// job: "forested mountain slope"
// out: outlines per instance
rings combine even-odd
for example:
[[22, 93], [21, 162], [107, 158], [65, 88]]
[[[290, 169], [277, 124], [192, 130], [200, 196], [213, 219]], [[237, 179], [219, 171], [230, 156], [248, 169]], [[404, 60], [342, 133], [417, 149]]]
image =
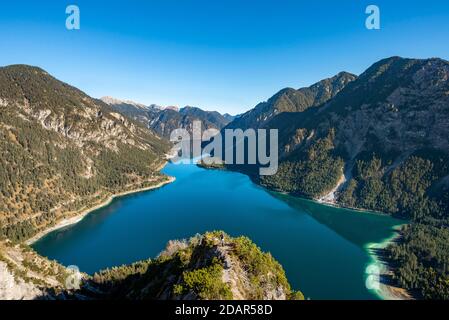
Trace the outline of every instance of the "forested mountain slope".
[[307, 197], [318, 198], [325, 196], [346, 178], [347, 182], [339, 191], [336, 201], [347, 206], [380, 211], [410, 218], [417, 218], [429, 215], [440, 217], [447, 213], [447, 202], [443, 201], [447, 197], [449, 166], [449, 63], [440, 59], [419, 60], [394, 57], [376, 63], [355, 80], [351, 82], [332, 99], [322, 105], [299, 112], [283, 112], [261, 127], [279, 129], [280, 165], [278, 173], [273, 176], [262, 177], [260, 182], [268, 187]]
[[0, 149], [2, 156], [0, 160], [0, 234], [16, 241], [27, 239], [38, 232], [51, 226], [62, 219], [78, 213], [104, 201], [113, 194], [157, 184], [168, 179], [157, 171], [164, 161], [164, 154], [170, 148], [166, 142], [147, 129], [114, 112], [105, 104], [88, 96], [79, 90], [57, 80], [39, 68], [22, 65], [17, 65], [0, 68]]
[[[430, 299], [449, 299], [449, 259], [447, 246], [449, 209], [449, 62], [438, 58], [422, 60], [393, 57], [377, 62], [356, 79], [350, 82], [330, 100], [318, 106], [294, 112], [284, 112], [261, 124], [262, 128], [279, 129], [280, 163], [277, 175], [260, 177], [252, 166], [229, 166], [230, 169], [243, 171], [268, 188], [353, 208], [373, 210], [410, 220], [411, 224], [401, 232], [402, 240], [390, 246], [385, 253], [394, 268], [394, 278], [401, 286], [410, 290], [418, 297]], [[230, 127], [238, 125], [236, 120]]]

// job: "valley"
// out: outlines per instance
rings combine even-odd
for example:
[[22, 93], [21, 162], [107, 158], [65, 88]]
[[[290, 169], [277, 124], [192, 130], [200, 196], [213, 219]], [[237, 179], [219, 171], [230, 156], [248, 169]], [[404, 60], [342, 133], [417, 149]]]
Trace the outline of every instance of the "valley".
[[193, 164], [177, 164], [169, 163], [162, 172], [177, 179], [159, 190], [131, 195], [116, 199], [108, 206], [95, 211], [78, 224], [49, 234], [34, 244], [33, 248], [42, 255], [58, 261], [65, 265], [77, 265], [80, 270], [92, 275], [100, 270], [156, 256], [169, 239], [187, 238], [196, 233], [202, 233], [208, 230], [222, 230], [234, 237], [246, 235], [282, 264], [292, 288], [303, 292], [306, 298], [317, 299], [379, 299], [379, 294], [365, 288], [366, 270], [371, 261], [371, 255], [365, 245], [380, 242], [394, 234], [393, 227], [404, 222], [385, 216], [367, 213], [363, 214], [348, 210], [328, 207], [302, 199], [274, 193], [270, 193], [254, 184], [244, 175], [227, 171], [202, 169]]
[[[103, 297], [120, 298], [126, 293], [138, 293], [137, 298], [187, 299], [232, 298], [248, 299], [259, 298], [366, 299], [390, 298], [449, 299], [449, 281], [449, 184], [449, 62], [436, 58], [423, 60], [392, 57], [376, 62], [358, 77], [345, 71], [306, 88], [283, 90], [238, 118], [187, 106], [180, 109], [151, 106], [110, 98], [96, 99], [56, 79], [40, 68], [21, 65], [0, 67], [0, 149], [2, 153], [0, 177], [0, 271], [4, 279], [0, 293], [17, 284], [19, 288], [9, 296], [52, 298], [99, 298], [97, 290], [103, 291]], [[193, 121], [199, 121], [204, 129], [270, 129], [279, 132], [279, 169], [275, 175], [258, 175], [262, 163], [239, 165], [220, 164], [209, 170], [192, 165], [167, 164], [167, 154], [172, 146], [166, 139], [174, 128], [193, 130]], [[256, 283], [273, 268], [285, 273], [277, 291], [270, 282], [252, 286], [244, 280], [242, 292], [237, 281], [245, 268], [226, 268], [227, 255], [232, 258], [240, 236], [249, 236], [260, 248], [253, 253], [269, 252], [274, 255], [259, 266]], [[185, 241], [165, 260], [158, 255], [169, 239], [188, 238], [201, 232], [219, 259], [210, 261], [210, 254], [191, 257], [203, 243]], [[86, 275], [87, 292], [66, 292], [60, 278], [66, 271], [64, 266], [77, 265]], [[382, 271], [381, 289], [367, 289], [368, 268]], [[215, 229], [227, 233], [233, 250], [222, 254]], [[154, 283], [154, 276], [165, 270], [158, 268], [162, 262], [178, 280]], [[150, 295], [131, 286], [128, 279], [135, 279], [140, 289], [152, 282], [155, 291]], [[213, 287], [195, 287], [196, 276], [206, 277]], [[243, 261], [248, 268], [257, 261]], [[192, 278], [184, 278], [184, 272], [192, 274]], [[305, 296], [292, 294], [297, 290]]]

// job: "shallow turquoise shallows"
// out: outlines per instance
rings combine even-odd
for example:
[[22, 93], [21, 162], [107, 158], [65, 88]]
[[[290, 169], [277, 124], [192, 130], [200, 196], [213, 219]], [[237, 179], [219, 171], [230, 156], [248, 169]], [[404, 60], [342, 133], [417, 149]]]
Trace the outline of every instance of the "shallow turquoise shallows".
[[269, 192], [251, 182], [248, 177], [239, 173], [202, 169], [192, 165], [180, 165], [170, 164], [163, 170], [166, 174], [176, 177], [177, 181], [160, 189], [119, 198], [110, 205], [94, 212], [76, 225], [50, 233], [32, 246], [36, 251], [65, 265], [77, 265], [83, 272], [92, 273], [105, 268], [129, 263], [157, 256], [169, 240], [185, 238], [207, 231], [223, 230], [233, 236], [246, 235], [265, 251], [270, 252], [283, 266], [294, 289], [300, 289], [310, 299], [377, 299], [377, 295], [366, 288], [366, 268], [373, 261], [365, 248], [370, 243], [380, 242], [393, 234], [392, 228], [402, 222], [384, 216], [322, 206], [313, 202], [284, 195]]

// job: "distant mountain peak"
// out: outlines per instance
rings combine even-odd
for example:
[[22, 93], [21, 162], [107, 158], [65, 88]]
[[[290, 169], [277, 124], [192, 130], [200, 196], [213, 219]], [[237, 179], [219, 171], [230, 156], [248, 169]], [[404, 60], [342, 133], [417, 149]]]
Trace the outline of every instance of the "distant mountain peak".
[[163, 107], [155, 105], [145, 106], [134, 102], [117, 99], [109, 97], [104, 97], [101, 100], [110, 106], [114, 111], [118, 112], [143, 124], [155, 132], [162, 137], [169, 138], [172, 131], [179, 128], [191, 130], [194, 121], [201, 121], [203, 130], [212, 128], [220, 130], [222, 128], [235, 118], [224, 116], [215, 111], [205, 111], [197, 107], [187, 106], [180, 108], [176, 106], [171, 106]]
[[17, 64], [13, 65], [10, 65], [2, 67], [1, 68], [1, 69], [15, 71], [15, 72], [26, 71], [30, 71], [39, 72], [44, 74], [48, 74], [46, 71], [39, 67], [30, 65], [22, 64]]
[[100, 98], [100, 100], [109, 105], [113, 105], [126, 104], [130, 105], [135, 106], [142, 109], [148, 109], [149, 107], [143, 104], [135, 102], [131, 100], [123, 100], [108, 96], [107, 96]]
[[[407, 184], [395, 182], [394, 187], [387, 191], [395, 179], [411, 176], [418, 182], [425, 179], [413, 177], [421, 168], [410, 170], [408, 166], [426, 163], [434, 176], [422, 190], [428, 198], [436, 197], [437, 202], [441, 201], [444, 191], [442, 187], [448, 181], [449, 135], [448, 117], [449, 113], [449, 62], [439, 58], [421, 59], [409, 59], [395, 56], [377, 61], [358, 77], [346, 85], [331, 100], [302, 112], [281, 113], [273, 117], [264, 127], [279, 130], [280, 159], [279, 174], [272, 178], [266, 178], [264, 183], [274, 189], [332, 201], [341, 201], [354, 207], [391, 213], [411, 217], [420, 215], [422, 200], [417, 200], [418, 206], [402, 207], [401, 200], [394, 197], [398, 194], [410, 192], [409, 199], [414, 199], [416, 194], [409, 191]], [[337, 76], [318, 83], [311, 87], [328, 87], [328, 82], [350, 79], [351, 75], [340, 74], [342, 79]], [[371, 169], [362, 168], [361, 162], [371, 163]], [[345, 200], [338, 200], [338, 195], [346, 193]], [[341, 179], [346, 179], [348, 183], [340, 184]], [[316, 181], [324, 182], [317, 188]], [[380, 181], [385, 184], [377, 190]], [[360, 173], [371, 170], [374, 174]], [[408, 173], [398, 173], [407, 169]]]
[[267, 101], [259, 104], [253, 109], [238, 117], [226, 127], [231, 128], [239, 128], [244, 129], [261, 127], [277, 115], [286, 112], [302, 112], [312, 107], [316, 107], [330, 100], [342, 90], [349, 83], [357, 79], [357, 76], [347, 72], [342, 72], [330, 78], [324, 79], [308, 87], [298, 89], [288, 88], [282, 89]]
[[178, 112], [180, 111], [180, 108], [177, 106], [168, 106], [161, 108], [164, 110], [170, 110]]

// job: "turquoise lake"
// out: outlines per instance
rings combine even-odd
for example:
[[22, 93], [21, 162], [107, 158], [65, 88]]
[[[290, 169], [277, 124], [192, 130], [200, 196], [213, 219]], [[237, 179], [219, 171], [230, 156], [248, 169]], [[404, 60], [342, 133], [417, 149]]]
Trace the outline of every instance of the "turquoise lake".
[[378, 299], [377, 295], [366, 288], [366, 269], [372, 260], [366, 249], [367, 244], [381, 242], [393, 234], [393, 227], [404, 222], [385, 216], [323, 206], [314, 202], [268, 191], [256, 185], [245, 175], [232, 172], [202, 169], [194, 165], [177, 165], [169, 163], [163, 172], [177, 178], [175, 182], [157, 190], [135, 194], [116, 199], [109, 205], [90, 214], [78, 224], [52, 232], [34, 244], [33, 248], [38, 252], [65, 265], [76, 265], [83, 271], [91, 274], [101, 269], [154, 257], [162, 251], [169, 240], [187, 238], [206, 231], [223, 230], [233, 236], [245, 235], [252, 239], [262, 250], [269, 252], [283, 265], [289, 281], [294, 289], [302, 291], [308, 299]]

